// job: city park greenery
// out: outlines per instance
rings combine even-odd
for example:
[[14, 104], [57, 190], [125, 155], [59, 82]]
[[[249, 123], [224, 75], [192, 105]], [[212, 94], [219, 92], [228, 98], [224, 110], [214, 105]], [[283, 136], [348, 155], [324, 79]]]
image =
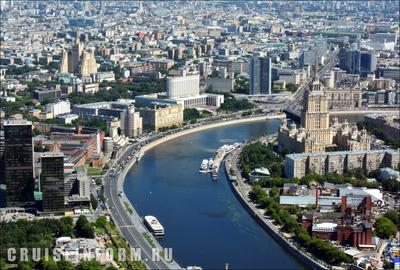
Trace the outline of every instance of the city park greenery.
[[9, 65], [7, 68], [7, 75], [22, 75], [29, 72], [36, 71], [39, 69], [36, 67], [32, 67], [27, 65], [19, 66], [13, 65]]
[[388, 219], [395, 225], [400, 229], [400, 209], [397, 209], [397, 213], [395, 210], [388, 210], [384, 215], [384, 217]]
[[228, 93], [224, 93], [224, 102], [219, 109], [219, 111], [237, 112], [238, 111], [249, 110], [254, 108], [254, 104], [250, 103], [247, 99], [237, 99], [232, 95]]
[[[104, 101], [115, 101], [118, 99], [128, 99], [133, 98], [138, 95], [148, 94], [165, 91], [166, 87], [166, 82], [164, 80], [136, 79], [133, 81], [128, 83], [118, 82], [102, 82], [99, 86], [99, 91], [93, 94], [90, 93], [76, 92], [69, 94], [68, 98], [72, 105]], [[33, 102], [33, 92], [38, 88], [54, 84], [59, 84], [63, 85], [65, 83], [59, 82], [54, 82], [48, 81], [44, 82], [34, 79], [32, 81], [26, 82], [28, 87], [26, 91], [21, 91], [17, 93], [15, 102], [8, 102], [2, 99], [0, 101], [0, 107], [5, 113], [7, 117], [13, 114], [19, 113], [23, 113], [26, 119], [28, 117], [27, 112], [31, 109], [36, 108], [43, 109], [44, 102], [38, 108]], [[21, 108], [25, 108], [25, 110], [21, 112]]]
[[[85, 216], [80, 216], [74, 226], [72, 217], [65, 217], [58, 219], [35, 219], [31, 221], [23, 220], [18, 220], [14, 222], [0, 222], [0, 229], [1, 232], [0, 237], [0, 269], [25, 269], [68, 270], [72, 269], [89, 270], [102, 270], [104, 269], [111, 270], [116, 268], [111, 266], [106, 267], [95, 261], [82, 261], [78, 267], [74, 266], [71, 262], [63, 260], [55, 261], [51, 258], [51, 251], [54, 247], [56, 238], [66, 236], [80, 238], [94, 238], [95, 231], [97, 235], [107, 235], [111, 237], [112, 243], [106, 246], [113, 249], [114, 253], [114, 258], [117, 262], [117, 252], [118, 248], [124, 248], [127, 252], [127, 258], [130, 258], [130, 251], [129, 246], [123, 238], [118, 233], [116, 227], [103, 216], [99, 217], [94, 223], [90, 223]], [[7, 262], [7, 252], [8, 248], [15, 248], [17, 251], [20, 248], [41, 248], [42, 251], [47, 247], [50, 251], [50, 258], [46, 261], [43, 257], [37, 262], [33, 261], [31, 257], [25, 262], [19, 262], [19, 252], [15, 253], [18, 262], [12, 263]], [[128, 261], [124, 262], [118, 262], [122, 268], [143, 270], [147, 267], [140, 261]]]
[[[146, 268], [143, 262], [139, 261], [132, 261], [128, 259], [127, 261], [118, 261], [117, 250], [121, 248], [126, 250], [126, 258], [131, 258], [131, 251], [129, 245], [124, 238], [120, 236], [115, 226], [112, 222], [108, 222], [105, 216], [100, 216], [94, 224], [97, 234], [106, 234], [110, 236], [113, 243], [107, 246], [115, 251], [113, 252], [114, 256], [114, 260], [118, 262], [120, 266], [120, 268], [124, 268], [130, 270], [145, 270]], [[94, 270], [93, 268], [89, 270]]]
[[248, 94], [249, 92], [249, 79], [243, 76], [237, 76], [235, 81], [234, 88], [234, 92], [244, 94]]
[[243, 171], [245, 175], [248, 175], [253, 169], [263, 167], [267, 168], [270, 172], [273, 177], [283, 177], [283, 158], [279, 155], [273, 151], [273, 145], [271, 144], [265, 145], [260, 142], [254, 142], [256, 143], [249, 144], [244, 147], [240, 155], [240, 163]]
[[[17, 251], [20, 248], [39, 248], [43, 249], [48, 248], [50, 251], [54, 247], [55, 239], [62, 236], [77, 237], [94, 238], [94, 228], [84, 216], [80, 216], [74, 227], [72, 217], [65, 217], [58, 219], [36, 219], [31, 221], [23, 220], [18, 220], [14, 222], [0, 222], [0, 229], [1, 233], [0, 240], [0, 256], [1, 260], [6, 261], [8, 248], [15, 248]], [[33, 263], [28, 261], [28, 265]], [[16, 255], [18, 259], [18, 251]]]
[[80, 92], [74, 92], [69, 95], [69, 101], [73, 104], [80, 104], [96, 102], [105, 101], [115, 101], [118, 99], [128, 99], [133, 98], [138, 95], [150, 94], [152, 93], [163, 92], [166, 88], [165, 84], [165, 80], [156, 80], [140, 79], [136, 79], [135, 81], [127, 83], [115, 82], [104, 82], [100, 83], [99, 87], [99, 91], [93, 94], [87, 94]]
[[212, 114], [211, 113], [207, 111], [203, 111], [201, 112], [194, 108], [186, 108], [188, 109], [184, 109], [184, 116], [183, 114], [184, 121], [189, 121], [192, 123], [194, 123], [198, 121], [196, 120], [203, 118], [208, 117]]

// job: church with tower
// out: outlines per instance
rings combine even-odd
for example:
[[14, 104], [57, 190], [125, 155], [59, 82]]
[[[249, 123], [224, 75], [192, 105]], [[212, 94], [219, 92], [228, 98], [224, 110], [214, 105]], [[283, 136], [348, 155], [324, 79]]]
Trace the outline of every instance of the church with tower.
[[282, 122], [278, 134], [278, 142], [281, 149], [285, 149], [290, 152], [303, 153], [325, 152], [331, 149], [355, 151], [353, 150], [370, 150], [371, 140], [365, 129], [359, 131], [356, 125], [350, 126], [348, 122], [339, 123], [337, 117], [330, 122], [328, 107], [328, 96], [318, 78], [316, 78], [308, 90], [305, 94], [305, 103], [301, 115], [301, 127], [297, 127], [295, 123], [287, 124], [286, 120]]

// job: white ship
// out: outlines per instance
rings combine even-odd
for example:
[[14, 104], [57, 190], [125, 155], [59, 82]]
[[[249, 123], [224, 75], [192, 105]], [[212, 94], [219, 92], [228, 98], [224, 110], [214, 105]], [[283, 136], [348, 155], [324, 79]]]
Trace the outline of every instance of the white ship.
[[239, 147], [239, 144], [234, 144], [232, 145], [224, 145], [219, 148], [218, 149], [214, 158], [214, 161], [211, 170], [212, 179], [216, 180], [218, 178], [220, 166], [226, 156], [238, 147]]
[[144, 219], [144, 223], [149, 230], [154, 236], [158, 238], [162, 238], [164, 235], [164, 228], [158, 220], [153, 216], [145, 216]]
[[200, 172], [204, 173], [208, 173], [209, 172], [209, 168], [208, 161], [207, 159], [203, 159], [201, 164], [200, 167]]
[[203, 268], [199, 266], [187, 266], [187, 268], [185, 269], [190, 270], [203, 270]]
[[217, 179], [218, 178], [219, 170], [220, 166], [226, 155], [230, 153], [237, 148], [241, 146], [241, 145], [242, 144], [236, 143], [232, 145], [224, 145], [218, 148], [214, 157], [207, 160], [208, 159], [203, 159], [200, 168], [200, 172], [205, 173], [211, 173], [213, 179]]
[[226, 153], [224, 154], [229, 154], [231, 152], [236, 148], [237, 148], [238, 144], [233, 144], [235, 145], [224, 145], [219, 148], [219, 150], [223, 151]]
[[215, 159], [211, 158], [208, 160], [208, 168], [211, 170], [213, 168], [214, 160]]

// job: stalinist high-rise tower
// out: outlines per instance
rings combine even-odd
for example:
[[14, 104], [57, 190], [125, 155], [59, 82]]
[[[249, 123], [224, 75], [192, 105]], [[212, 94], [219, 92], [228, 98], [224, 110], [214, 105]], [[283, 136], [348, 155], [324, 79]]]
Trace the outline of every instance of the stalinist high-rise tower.
[[63, 50], [62, 57], [60, 63], [60, 68], [59, 72], [62, 73], [69, 73], [68, 60], [68, 52], [67, 50]]
[[305, 152], [315, 152], [324, 151], [326, 146], [332, 144], [333, 135], [329, 123], [328, 101], [328, 97], [326, 93], [323, 89], [318, 78], [311, 84], [309, 91], [306, 92], [305, 104], [302, 111], [301, 117], [302, 121], [302, 125], [307, 131], [306, 141], [305, 148], [306, 146]]
[[81, 44], [79, 40], [78, 35], [72, 48], [67, 51], [63, 51], [62, 58], [60, 64], [60, 70], [59, 68], [60, 73], [67, 73], [78, 74], [82, 76], [89, 76], [93, 74], [97, 73], [97, 66], [93, 51], [85, 51], [83, 44]]
[[92, 52], [83, 51], [83, 52], [80, 63], [80, 72], [79, 72], [81, 76], [89, 76], [92, 74], [98, 73], [97, 72], [97, 66], [96, 61], [94, 57], [94, 53]]
[[330, 122], [328, 108], [328, 97], [321, 84], [317, 77], [308, 90], [305, 95], [305, 103], [301, 113], [301, 126], [299, 129], [294, 122], [289, 127], [284, 120], [279, 129], [278, 138], [278, 142], [281, 149], [285, 149], [290, 152], [325, 152], [328, 147], [339, 150], [370, 150], [370, 138], [365, 130], [359, 131], [356, 125], [350, 128], [347, 121], [341, 124], [335, 118], [332, 124]]

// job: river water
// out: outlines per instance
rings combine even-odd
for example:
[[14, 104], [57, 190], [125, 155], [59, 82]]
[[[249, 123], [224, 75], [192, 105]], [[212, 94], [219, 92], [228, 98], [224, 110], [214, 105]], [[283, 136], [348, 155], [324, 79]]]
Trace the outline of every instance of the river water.
[[213, 156], [217, 148], [224, 144], [230, 144], [276, 132], [279, 125], [279, 120], [271, 120], [226, 126], [202, 131], [177, 138], [162, 144], [148, 151], [142, 158], [139, 164], [133, 166], [127, 175], [124, 184], [125, 193], [140, 216], [151, 215], [156, 216], [165, 228], [165, 237], [160, 242], [163, 247], [169, 247], [173, 249], [173, 257], [181, 266], [198, 265], [206, 269], [224, 269], [225, 263], [229, 263], [229, 269], [305, 269], [304, 265], [289, 254], [278, 244], [252, 218], [232, 193], [222, 167], [217, 181], [212, 181], [210, 175], [198, 173], [201, 160]]

